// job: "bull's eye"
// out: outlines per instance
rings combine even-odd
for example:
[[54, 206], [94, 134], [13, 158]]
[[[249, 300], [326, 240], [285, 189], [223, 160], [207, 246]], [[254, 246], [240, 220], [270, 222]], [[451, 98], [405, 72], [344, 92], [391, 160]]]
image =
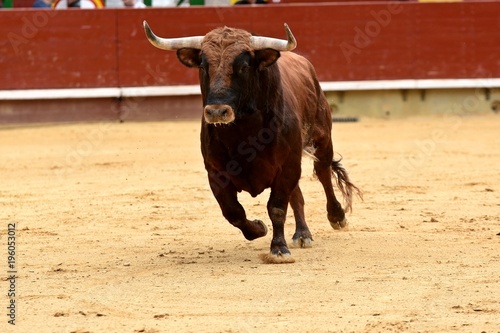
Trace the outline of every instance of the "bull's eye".
[[238, 73], [239, 75], [243, 75], [247, 73], [249, 70], [250, 66], [248, 64], [244, 64], [239, 68]]
[[198, 67], [200, 71], [207, 72], [208, 72], [208, 62], [206, 60], [205, 56], [202, 55], [201, 58], [201, 60]]
[[199, 66], [199, 71], [200, 75], [202, 75], [204, 77], [208, 77], [208, 66], [207, 64], [201, 63]]
[[250, 66], [251, 56], [249, 52], [244, 51], [239, 55], [236, 57], [233, 63], [233, 71], [234, 75], [239, 76], [247, 76], [250, 70]]

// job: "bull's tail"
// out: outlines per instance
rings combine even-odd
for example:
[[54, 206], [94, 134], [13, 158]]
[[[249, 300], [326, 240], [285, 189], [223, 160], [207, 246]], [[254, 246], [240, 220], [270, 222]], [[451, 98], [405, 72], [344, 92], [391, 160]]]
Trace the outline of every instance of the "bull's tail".
[[344, 211], [347, 212], [352, 211], [352, 205], [353, 193], [355, 193], [362, 201], [363, 197], [362, 191], [355, 185], [350, 181], [349, 177], [347, 172], [340, 162], [342, 158], [338, 160], [332, 160], [332, 173], [336, 181], [337, 186], [341, 192], [344, 198]]

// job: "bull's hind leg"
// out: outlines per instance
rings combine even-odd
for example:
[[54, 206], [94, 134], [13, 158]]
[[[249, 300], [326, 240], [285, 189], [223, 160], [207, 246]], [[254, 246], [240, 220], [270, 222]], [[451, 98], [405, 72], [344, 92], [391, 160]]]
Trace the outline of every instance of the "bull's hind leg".
[[299, 185], [297, 185], [293, 191], [290, 197], [290, 204], [293, 210], [296, 223], [296, 230], [292, 238], [294, 246], [301, 247], [311, 247], [313, 239], [310, 231], [307, 225], [305, 220], [304, 207], [304, 199]]
[[335, 229], [340, 229], [345, 227], [347, 223], [345, 217], [345, 213], [335, 195], [333, 189], [332, 178], [334, 170], [333, 167], [335, 162], [333, 160], [333, 148], [330, 136], [328, 135], [319, 140], [315, 141], [316, 147], [314, 154], [317, 159], [314, 163], [314, 169], [316, 174], [324, 189], [327, 201], [327, 216], [331, 226]]
[[247, 240], [253, 240], [257, 238], [265, 236], [267, 233], [267, 227], [261, 220], [248, 220], [244, 209], [237, 199], [237, 191], [231, 183], [228, 183], [224, 186], [220, 187], [214, 178], [213, 178], [209, 172], [209, 180], [212, 191], [222, 211], [224, 217], [234, 226], [240, 229]]

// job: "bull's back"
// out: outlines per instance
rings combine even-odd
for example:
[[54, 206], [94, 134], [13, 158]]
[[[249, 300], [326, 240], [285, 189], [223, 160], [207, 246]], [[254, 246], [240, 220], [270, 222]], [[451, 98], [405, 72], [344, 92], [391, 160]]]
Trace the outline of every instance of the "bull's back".
[[[284, 98], [287, 103], [289, 111], [295, 113], [302, 127], [307, 132], [315, 127], [324, 126], [324, 131], [328, 132], [331, 128], [331, 114], [329, 106], [325, 96], [319, 84], [314, 67], [307, 59], [297, 54], [290, 52], [282, 52], [278, 62], [283, 88]], [[313, 135], [310, 133], [304, 133], [307, 135]], [[307, 141], [308, 137], [303, 139]]]

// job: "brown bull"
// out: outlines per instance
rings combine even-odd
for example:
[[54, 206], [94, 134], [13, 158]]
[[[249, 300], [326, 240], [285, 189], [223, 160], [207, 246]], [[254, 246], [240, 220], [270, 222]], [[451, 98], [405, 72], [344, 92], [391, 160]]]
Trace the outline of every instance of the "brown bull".
[[204, 109], [201, 130], [201, 149], [211, 188], [224, 216], [231, 224], [240, 229], [246, 239], [251, 240], [267, 235], [266, 225], [261, 220], [249, 220], [237, 197], [237, 192], [246, 191], [255, 197], [267, 188], [272, 188], [267, 209], [274, 230], [269, 253], [264, 260], [271, 263], [293, 262], [284, 235], [285, 218], [289, 202], [293, 210], [296, 223], [296, 229], [292, 239], [294, 244], [304, 247], [311, 247], [312, 237], [304, 216], [304, 201], [299, 185], [301, 173], [301, 158], [304, 150], [314, 156], [314, 170], [325, 191], [327, 202], [327, 218], [334, 229], [344, 228], [346, 224], [345, 213], [335, 196], [332, 184], [332, 173], [346, 201], [345, 211], [351, 210], [353, 191], [360, 193], [358, 188], [351, 183], [345, 170], [338, 161], [334, 160], [331, 136], [332, 120], [329, 106], [317, 79], [313, 66], [302, 56], [289, 52], [296, 47], [296, 41], [286, 23], [287, 40], [253, 36], [247, 31], [225, 27], [216, 29], [203, 36], [169, 39], [156, 37], [144, 21], [145, 32], [150, 42], [158, 48], [177, 51], [178, 59], [186, 66], [199, 69], [199, 77]]

